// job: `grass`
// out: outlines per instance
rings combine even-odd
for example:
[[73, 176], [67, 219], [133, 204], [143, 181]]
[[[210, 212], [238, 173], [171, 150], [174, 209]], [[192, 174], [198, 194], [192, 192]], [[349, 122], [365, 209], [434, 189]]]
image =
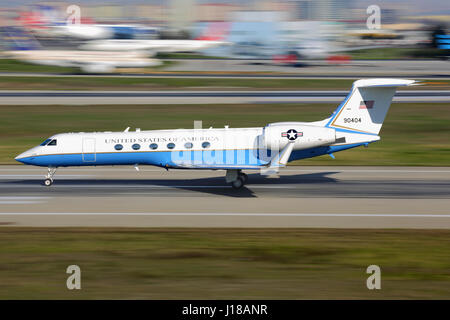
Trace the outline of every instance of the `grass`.
[[388, 59], [438, 59], [449, 56], [449, 50], [430, 48], [425, 47], [423, 48], [380, 48], [366, 49], [350, 51], [346, 53], [352, 57], [352, 59], [359, 59], [363, 60]]
[[[353, 60], [354, 59], [370, 60], [377, 59], [410, 59], [414, 57], [421, 57], [421, 52], [434, 52], [434, 49], [427, 49], [419, 50], [416, 48], [374, 48], [370, 49], [364, 49], [352, 51], [346, 53], [351, 56]], [[430, 55], [427, 57], [432, 58]]]
[[[64, 132], [115, 131], [122, 131], [128, 126], [145, 130], [179, 128], [193, 128], [193, 120], [202, 120], [204, 127], [222, 127], [227, 124], [233, 127], [246, 127], [263, 126], [270, 122], [287, 121], [311, 121], [325, 119], [336, 108], [336, 104], [271, 104], [221, 105], [133, 105], [125, 106], [119, 105], [107, 106], [103, 105], [93, 106], [0, 106], [0, 164], [13, 164], [16, 155], [38, 144], [51, 135]], [[359, 148], [337, 153], [335, 161], [326, 155], [293, 163], [307, 165], [371, 165], [448, 166], [450, 162], [450, 104], [403, 104], [393, 104], [381, 132], [382, 139], [366, 148]]]
[[39, 73], [74, 73], [79, 72], [78, 68], [63, 67], [40, 65], [23, 62], [17, 60], [11, 59], [0, 59], [0, 72], [16, 72]]
[[[5, 90], [117, 90], [151, 90], [210, 89], [246, 89], [265, 90], [269, 89], [278, 90], [349, 90], [352, 84], [355, 79], [250, 79], [216, 78], [161, 78], [143, 77], [139, 78], [115, 77], [79, 77], [75, 76], [71, 77], [44, 77], [46, 78], [23, 76], [4, 76], [0, 78], [0, 89]], [[450, 80], [429, 81], [423, 80], [426, 85], [419, 88], [421, 90], [448, 90], [450, 86]], [[418, 87], [412, 87], [412, 89], [418, 89]]]
[[49, 77], [43, 78], [37, 77], [15, 76], [0, 77], [0, 87], [4, 90], [15, 90], [19, 88], [22, 90], [115, 90], [152, 90], [190, 88], [212, 88], [216, 89], [220, 87], [267, 89], [350, 89], [353, 80], [320, 80], [298, 79], [236, 79], [216, 78], [212, 79], [208, 78], [156, 78], [146, 77], [142, 78], [108, 77]]
[[[399, 299], [450, 299], [450, 258], [448, 248], [450, 244], [450, 230], [349, 230], [327, 229], [115, 229], [106, 228], [96, 229], [20, 228], [0, 228], [0, 242], [8, 245], [0, 246], [0, 299], [106, 299], [330, 299]], [[81, 291], [68, 291], [65, 286], [67, 277], [66, 268], [73, 263], [81, 267]], [[366, 285], [366, 268], [373, 263], [381, 267], [381, 290], [367, 290]]]

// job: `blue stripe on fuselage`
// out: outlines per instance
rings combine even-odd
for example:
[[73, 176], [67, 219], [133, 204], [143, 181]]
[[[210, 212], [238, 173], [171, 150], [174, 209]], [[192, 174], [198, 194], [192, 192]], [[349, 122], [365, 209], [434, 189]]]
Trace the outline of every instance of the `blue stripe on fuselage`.
[[182, 151], [163, 151], [123, 152], [103, 153], [91, 154], [63, 154], [43, 155], [17, 159], [22, 163], [39, 166], [50, 166], [55, 167], [68, 166], [117, 165], [142, 164], [175, 167], [185, 164], [193, 164], [240, 165], [265, 165], [268, 161], [271, 154], [265, 155], [263, 151], [259, 155], [257, 149], [248, 149], [246, 150], [224, 150]]
[[[63, 154], [43, 155], [17, 159], [20, 162], [31, 165], [48, 167], [85, 166], [110, 165], [123, 165], [144, 164], [165, 167], [175, 167], [187, 164], [212, 165], [225, 165], [262, 166], [267, 164], [270, 160], [271, 155], [269, 150], [261, 150], [259, 154], [257, 149], [248, 149], [244, 150], [218, 150], [196, 151], [163, 151], [157, 152], [153, 151], [131, 152], [99, 153], [95, 154], [95, 161], [84, 161], [94, 159], [94, 154]], [[293, 151], [288, 161], [308, 158], [336, 152], [360, 146], [367, 143], [359, 143], [344, 145], [319, 147], [310, 149]]]

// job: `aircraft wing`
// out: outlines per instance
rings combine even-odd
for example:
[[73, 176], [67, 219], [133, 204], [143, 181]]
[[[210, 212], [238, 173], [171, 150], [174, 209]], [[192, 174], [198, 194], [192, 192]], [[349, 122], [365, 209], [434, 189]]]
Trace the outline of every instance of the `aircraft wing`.
[[283, 149], [273, 155], [270, 162], [259, 165], [237, 165], [231, 164], [229, 165], [225, 164], [214, 165], [216, 164], [207, 165], [199, 164], [201, 165], [191, 164], [185, 164], [181, 163], [176, 166], [178, 168], [184, 168], [207, 169], [221, 169], [225, 170], [234, 169], [243, 169], [241, 170], [250, 169], [258, 169], [275, 170], [281, 167], [285, 167], [293, 150], [294, 143], [289, 142]]
[[222, 170], [238, 169], [247, 170], [255, 170], [260, 169], [264, 167], [264, 165], [229, 165], [223, 164], [217, 165], [211, 164], [213, 165], [205, 165], [185, 164], [181, 164], [176, 166], [176, 168], [193, 169], [201, 169]]

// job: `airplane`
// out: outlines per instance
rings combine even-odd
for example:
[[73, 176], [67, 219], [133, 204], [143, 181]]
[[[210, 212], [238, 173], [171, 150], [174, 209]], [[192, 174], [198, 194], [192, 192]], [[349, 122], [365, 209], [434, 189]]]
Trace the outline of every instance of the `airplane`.
[[229, 43], [218, 40], [182, 40], [160, 39], [151, 39], [147, 40], [139, 39], [110, 39], [108, 40], [100, 40], [90, 41], [84, 44], [80, 45], [80, 49], [87, 50], [93, 50], [100, 51], [104, 50], [113, 51], [121, 51], [138, 50], [149, 51], [154, 53], [158, 52], [163, 53], [186, 52], [192, 52], [199, 51], [223, 45], [227, 45]]
[[152, 67], [161, 65], [161, 61], [156, 59], [148, 58], [144, 52], [136, 51], [127, 52], [105, 51], [62, 50], [12, 50], [4, 53], [7, 57], [18, 60], [34, 64], [43, 65], [65, 67], [76, 67], [87, 73], [108, 73], [112, 72], [117, 68], [131, 68]]
[[96, 23], [91, 19], [87, 17], [80, 17], [80, 23], [68, 23], [66, 16], [60, 9], [54, 6], [44, 5], [39, 4], [31, 6], [31, 9], [27, 11], [19, 11], [17, 19], [18, 23], [25, 29], [38, 36], [55, 38], [60, 37], [82, 40], [107, 39], [131, 39], [143, 37], [153, 37], [157, 36], [159, 32], [159, 28], [140, 25], [110, 24], [100, 24]]
[[48, 34], [55, 37], [65, 37], [83, 40], [113, 39], [132, 39], [144, 36], [155, 37], [158, 32], [157, 28], [151, 27], [147, 27], [136, 25], [119, 25], [97, 24], [64, 24], [60, 25], [56, 25], [52, 26]]
[[95, 40], [89, 41], [81, 45], [79, 49], [88, 50], [100, 50], [118, 51], [141, 50], [147, 51], [155, 53], [159, 52], [163, 53], [182, 52], [191, 52], [204, 50], [230, 44], [227, 42], [223, 41], [227, 33], [229, 27], [228, 23], [216, 22], [218, 23], [211, 23], [206, 29], [203, 34], [195, 39], [115, 39]]
[[360, 45], [352, 44], [350, 47], [346, 42], [344, 37], [344, 25], [341, 23], [317, 21], [288, 21], [279, 23], [265, 22], [242, 22], [234, 23], [231, 29], [229, 40], [234, 44], [228, 48], [229, 52], [226, 54], [219, 52], [210, 52], [210, 54], [217, 55], [224, 55], [238, 59], [245, 59], [272, 60], [274, 63], [295, 66], [306, 65], [306, 60], [325, 60], [329, 63], [346, 63], [350, 62], [351, 58], [350, 52], [367, 49], [372, 49], [384, 47], [388, 47], [387, 45], [373, 44]]
[[34, 64], [67, 67], [76, 67], [87, 73], [106, 73], [114, 71], [115, 68], [124, 68], [147, 67], [162, 65], [160, 60], [148, 58], [148, 54], [141, 51], [129, 51], [125, 52], [109, 51], [60, 50], [43, 49], [38, 42], [32, 36], [20, 28], [12, 27], [4, 27], [1, 31], [3, 39], [10, 49], [3, 52], [4, 56], [14, 59]]
[[379, 133], [397, 87], [415, 85], [414, 80], [376, 78], [356, 80], [346, 98], [327, 119], [313, 122], [285, 122], [271, 123], [263, 127], [237, 128], [225, 128], [160, 130], [142, 131], [138, 129], [132, 133], [128, 128], [123, 132], [60, 133], [50, 137], [37, 146], [18, 155], [15, 159], [21, 163], [49, 168], [43, 184], [49, 186], [53, 184], [53, 177], [57, 168], [75, 166], [126, 165], [151, 165], [169, 169], [205, 169], [226, 171], [226, 182], [236, 189], [242, 188], [249, 178], [241, 170], [260, 170], [261, 174], [274, 174], [291, 161], [329, 154], [333, 159], [336, 152], [370, 144], [380, 140]]

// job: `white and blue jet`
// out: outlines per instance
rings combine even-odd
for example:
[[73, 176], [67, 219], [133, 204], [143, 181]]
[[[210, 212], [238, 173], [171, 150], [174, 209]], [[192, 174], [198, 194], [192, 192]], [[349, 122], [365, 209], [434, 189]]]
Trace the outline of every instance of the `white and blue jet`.
[[379, 133], [397, 87], [412, 85], [415, 80], [389, 79], [362, 79], [354, 82], [351, 91], [329, 118], [314, 122], [287, 122], [271, 123], [263, 127], [241, 128], [224, 128], [133, 131], [126, 130], [122, 132], [63, 133], [52, 136], [39, 145], [17, 156], [15, 160], [30, 165], [48, 167], [48, 173], [43, 184], [51, 186], [57, 167], [115, 165], [151, 165], [165, 168], [226, 170], [226, 181], [238, 190], [247, 182], [247, 175], [241, 171], [255, 169], [267, 174], [273, 173], [291, 161], [329, 154], [348, 149], [367, 145], [380, 139]]

